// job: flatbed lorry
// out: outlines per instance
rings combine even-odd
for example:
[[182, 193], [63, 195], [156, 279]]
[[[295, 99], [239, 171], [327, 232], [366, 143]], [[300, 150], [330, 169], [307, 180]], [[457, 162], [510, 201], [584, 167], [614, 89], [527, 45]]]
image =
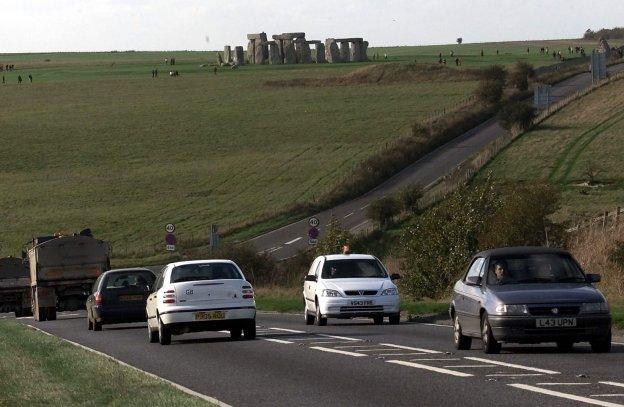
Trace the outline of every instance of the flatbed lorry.
[[31, 315], [31, 290], [30, 277], [28, 265], [23, 258], [9, 257], [0, 258], [0, 312], [14, 312], [16, 317], [28, 316]]

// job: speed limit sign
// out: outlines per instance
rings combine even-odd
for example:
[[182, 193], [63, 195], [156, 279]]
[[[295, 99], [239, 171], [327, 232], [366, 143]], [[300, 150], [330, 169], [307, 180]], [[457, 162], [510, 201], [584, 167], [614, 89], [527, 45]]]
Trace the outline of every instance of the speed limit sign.
[[321, 223], [317, 217], [312, 217], [310, 218], [309, 218], [308, 222], [310, 226], [310, 227], [315, 228]]
[[170, 223], [166, 225], [166, 229], [165, 227], [167, 233], [173, 233], [175, 230], [175, 225], [171, 223]]

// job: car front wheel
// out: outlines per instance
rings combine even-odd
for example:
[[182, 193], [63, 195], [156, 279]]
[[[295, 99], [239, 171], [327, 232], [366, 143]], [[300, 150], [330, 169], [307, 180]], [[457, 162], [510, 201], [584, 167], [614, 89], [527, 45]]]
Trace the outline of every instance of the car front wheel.
[[463, 334], [459, 319], [459, 317], [455, 314], [454, 321], [454, 344], [456, 349], [461, 350], [470, 350], [472, 343], [472, 338], [464, 335]]
[[306, 325], [313, 325], [315, 320], [315, 316], [310, 314], [306, 303], [304, 310], [304, 316]]
[[491, 327], [489, 323], [488, 317], [485, 312], [482, 317], [482, 324], [481, 322], [482, 331], [483, 351], [487, 354], [495, 354], [500, 353], [501, 349], [501, 344], [497, 342], [492, 333]]
[[321, 310], [320, 312], [320, 307], [317, 303], [316, 305], [315, 324], [315, 325], [319, 326], [323, 326], [327, 325], [327, 318], [322, 317]]

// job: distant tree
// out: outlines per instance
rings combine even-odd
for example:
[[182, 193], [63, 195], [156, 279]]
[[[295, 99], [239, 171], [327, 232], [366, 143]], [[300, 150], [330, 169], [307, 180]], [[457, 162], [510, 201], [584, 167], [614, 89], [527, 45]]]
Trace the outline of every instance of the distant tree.
[[413, 186], [409, 186], [402, 189], [399, 195], [400, 200], [404, 211], [408, 212], [414, 215], [420, 213], [419, 201], [423, 195], [423, 189], [418, 185]]
[[460, 37], [458, 37], [456, 41], [458, 45], [461, 45], [463, 41], [464, 40]]
[[314, 250], [317, 256], [318, 255], [337, 254], [341, 252], [343, 245], [349, 245], [354, 241], [354, 236], [349, 231], [342, 229], [340, 221], [332, 216], [329, 222], [326, 230], [322, 238], [318, 242]]
[[512, 101], [505, 104], [500, 110], [498, 116], [499, 122], [504, 129], [508, 130], [517, 129], [522, 131], [528, 129], [532, 124], [533, 119], [535, 116], [535, 109], [529, 102], [516, 101]]
[[520, 91], [524, 91], [528, 90], [529, 84], [529, 79], [534, 77], [535, 73], [534, 69], [532, 65], [526, 62], [522, 61], [518, 61], [515, 65], [513, 70], [510, 72], [508, 81], [510, 85]]
[[501, 100], [503, 95], [504, 87], [504, 82], [501, 80], [493, 80], [487, 79], [481, 81], [475, 91], [475, 94], [480, 101], [490, 105], [494, 105], [499, 104]]
[[490, 80], [494, 80], [501, 81], [505, 83], [507, 75], [507, 71], [502, 65], [494, 64], [482, 70], [482, 75], [483, 79]]
[[399, 214], [401, 210], [401, 205], [397, 199], [393, 197], [385, 197], [373, 202], [368, 208], [367, 213], [368, 217], [377, 223], [381, 229], [385, 229], [395, 216]]

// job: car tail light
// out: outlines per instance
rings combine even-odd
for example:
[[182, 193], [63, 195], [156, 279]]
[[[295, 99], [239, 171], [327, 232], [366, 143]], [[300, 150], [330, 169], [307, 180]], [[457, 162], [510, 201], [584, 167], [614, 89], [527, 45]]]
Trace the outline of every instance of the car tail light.
[[246, 299], [253, 299], [254, 297], [254, 293], [253, 289], [244, 289], [242, 290], [243, 298]]
[[168, 290], [163, 292], [163, 303], [166, 304], [172, 304], [176, 302], [175, 291], [176, 290]]
[[95, 299], [95, 305], [99, 306], [102, 305], [103, 298], [101, 293], [100, 292], [96, 292], [94, 297]]

